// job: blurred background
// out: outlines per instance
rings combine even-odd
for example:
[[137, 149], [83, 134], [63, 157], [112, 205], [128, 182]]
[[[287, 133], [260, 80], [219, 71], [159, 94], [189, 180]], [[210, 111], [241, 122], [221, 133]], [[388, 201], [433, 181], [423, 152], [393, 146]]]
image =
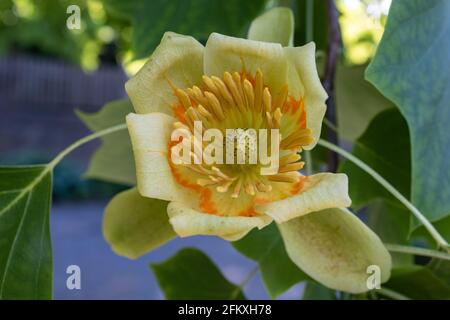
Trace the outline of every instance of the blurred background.
[[[294, 10], [296, 21], [295, 45], [303, 45], [311, 35], [318, 47], [318, 63], [319, 69], [328, 44], [327, 13], [323, 0], [313, 0], [313, 34], [308, 36], [306, 30], [305, 0], [277, 1], [261, 0], [235, 1], [173, 0], [84, 0], [0, 0], [0, 164], [32, 164], [48, 162], [56, 153], [90, 132], [74, 113], [75, 108], [89, 113], [97, 111], [107, 102], [125, 97], [124, 82], [138, 70], [149, 56], [166, 30], [193, 35], [204, 44], [209, 33], [215, 31], [230, 35], [245, 37], [250, 21], [266, 9], [278, 5], [290, 6]], [[159, 262], [173, 255], [180, 247], [193, 246], [205, 251], [232, 282], [240, 283], [255, 263], [239, 255], [227, 242], [217, 239], [197, 237], [186, 239], [177, 239], [136, 261], [116, 256], [102, 238], [101, 225], [103, 210], [110, 197], [128, 187], [95, 180], [82, 178], [91, 155], [101, 142], [95, 141], [75, 151], [55, 170], [51, 222], [54, 251], [54, 298], [62, 299], [158, 299], [163, 297], [148, 266], [152, 262]], [[338, 122], [345, 129], [344, 138], [353, 139], [361, 134], [369, 120], [370, 115], [390, 106], [363, 78], [363, 71], [373, 55], [381, 37], [391, 0], [337, 0], [342, 41], [342, 52], [338, 65], [336, 86], [337, 104], [354, 109], [353, 118], [339, 116], [345, 109], [338, 109]], [[73, 264], [79, 265], [82, 273], [82, 289], [70, 291], [66, 287], [66, 267]], [[245, 290], [248, 298], [268, 298], [260, 278], [255, 276]], [[80, 15], [80, 28], [70, 29], [66, 22], [74, 12], [67, 9], [72, 5], [78, 6]], [[279, 298], [299, 299], [302, 294], [302, 285], [297, 285]], [[358, 117], [357, 106], [362, 95], [371, 95], [366, 101], [370, 106], [364, 109], [364, 119]]]

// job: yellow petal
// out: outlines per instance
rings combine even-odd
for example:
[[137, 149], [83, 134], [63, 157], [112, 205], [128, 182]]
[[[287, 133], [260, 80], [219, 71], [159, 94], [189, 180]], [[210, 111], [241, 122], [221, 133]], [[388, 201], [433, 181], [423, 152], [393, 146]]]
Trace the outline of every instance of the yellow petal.
[[248, 34], [248, 39], [260, 41], [279, 43], [283, 46], [293, 46], [294, 28], [294, 16], [291, 9], [284, 7], [276, 7], [255, 18], [251, 23]]
[[168, 207], [169, 220], [178, 236], [185, 237], [196, 235], [214, 235], [230, 241], [234, 241], [239, 239], [246, 235], [250, 230], [256, 227], [260, 229], [269, 224], [273, 220], [267, 216], [248, 217], [232, 216], [220, 216], [209, 214], [201, 213], [179, 202], [171, 202]]
[[[288, 47], [284, 49], [288, 61], [289, 73], [289, 93], [296, 95], [303, 95], [306, 113], [306, 123], [308, 128], [312, 130], [313, 143], [303, 148], [309, 150], [315, 146], [320, 136], [322, 121], [325, 114], [326, 108], [325, 102], [328, 96], [321, 83], [317, 70], [315, 56], [315, 44], [311, 42], [306, 45], [301, 47]], [[294, 72], [296, 72], [297, 78]]]
[[311, 176], [305, 177], [301, 190], [297, 195], [262, 205], [256, 207], [257, 211], [265, 213], [273, 218], [276, 222], [281, 223], [297, 217], [305, 215], [309, 213], [325, 209], [339, 207], [347, 207], [351, 205], [351, 200], [348, 195], [348, 177], [344, 174], [321, 173]]
[[171, 225], [169, 224], [167, 212], [167, 202], [155, 199], [151, 199], [145, 198], [139, 195], [136, 189], [131, 189], [120, 193], [113, 198], [106, 207], [103, 222], [103, 234], [106, 240], [117, 254], [133, 259], [135, 259], [167, 242], [176, 236]]
[[377, 235], [349, 211], [335, 208], [312, 213], [279, 225], [288, 255], [295, 264], [314, 279], [328, 287], [352, 293], [361, 293], [369, 290], [367, 283], [369, 276], [374, 275], [372, 268], [379, 268], [380, 282], [385, 282], [390, 278], [391, 258], [388, 252]]
[[186, 88], [201, 83], [201, 77], [203, 73], [203, 46], [193, 38], [189, 36], [185, 36], [170, 32], [166, 32], [163, 37], [160, 44], [155, 50], [150, 58], [138, 73], [126, 83], [125, 88], [130, 98], [137, 113], [162, 112], [172, 114], [171, 106], [177, 100], [173, 93], [170, 83], [179, 88]]
[[168, 160], [168, 147], [171, 133], [173, 129], [174, 118], [168, 115], [161, 113], [150, 113], [145, 115], [129, 114], [126, 118], [132, 144], [136, 167], [137, 183], [137, 187], [141, 195], [147, 197], [170, 201], [178, 200], [188, 203], [192, 203], [197, 200], [197, 195], [192, 191], [181, 186], [175, 181], [170, 168]]
[[204, 70], [207, 75], [212, 75], [222, 77], [225, 71], [232, 72], [236, 71], [241, 73], [244, 69], [252, 75], [254, 75], [259, 68], [264, 76], [265, 84], [269, 86], [272, 92], [278, 92], [286, 82], [287, 63], [286, 58], [281, 45], [276, 43], [270, 43], [231, 37], [212, 32], [205, 47], [204, 66]]

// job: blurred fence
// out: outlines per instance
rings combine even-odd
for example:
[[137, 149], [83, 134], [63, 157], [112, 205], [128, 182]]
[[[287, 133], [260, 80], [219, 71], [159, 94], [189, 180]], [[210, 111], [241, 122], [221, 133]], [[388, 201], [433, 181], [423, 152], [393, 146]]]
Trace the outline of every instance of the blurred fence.
[[[92, 73], [87, 74], [77, 67], [63, 62], [32, 56], [20, 55], [0, 58], [0, 158], [22, 151], [37, 151], [43, 154], [52, 155], [88, 132], [84, 125], [78, 120], [74, 113], [74, 108], [79, 108], [85, 111], [96, 111], [105, 103], [125, 96], [124, 85], [127, 77], [119, 66], [105, 66]], [[82, 152], [77, 152], [77, 157], [85, 159], [93, 148], [92, 144]]]

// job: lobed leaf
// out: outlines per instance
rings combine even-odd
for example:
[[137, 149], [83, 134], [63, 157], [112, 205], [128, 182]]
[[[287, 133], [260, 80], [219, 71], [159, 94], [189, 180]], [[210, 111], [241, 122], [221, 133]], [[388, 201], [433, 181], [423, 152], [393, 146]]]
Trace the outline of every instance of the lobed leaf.
[[[93, 178], [115, 183], [130, 185], [135, 185], [136, 181], [134, 160], [129, 135], [127, 130], [123, 130], [102, 137], [103, 143], [95, 152], [90, 161], [89, 166], [84, 175], [88, 178]], [[88, 128], [94, 132], [123, 123], [125, 123], [125, 118], [127, 114], [133, 112], [133, 107], [128, 99], [113, 101], [105, 105], [99, 112], [89, 114], [76, 109], [77, 116], [85, 123]]]
[[51, 202], [52, 172], [45, 166], [13, 166], [9, 167], [0, 167], [0, 299], [52, 299], [52, 253], [50, 233], [49, 217]]

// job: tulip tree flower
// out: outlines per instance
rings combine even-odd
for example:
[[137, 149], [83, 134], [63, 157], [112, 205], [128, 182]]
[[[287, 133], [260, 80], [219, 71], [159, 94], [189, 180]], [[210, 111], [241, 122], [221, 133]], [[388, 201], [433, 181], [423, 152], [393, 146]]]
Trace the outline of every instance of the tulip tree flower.
[[[304, 165], [301, 156], [302, 150], [312, 150], [319, 139], [327, 96], [318, 76], [315, 60], [315, 43], [310, 43], [300, 47], [284, 47], [277, 43], [236, 38], [214, 33], [210, 35], [205, 47], [192, 37], [168, 32], [143, 68], [126, 83], [126, 90], [136, 111], [126, 118], [135, 158], [138, 192], [144, 197], [168, 201], [167, 217], [175, 233], [181, 237], [197, 235], [212, 235], [231, 241], [239, 240], [254, 228], [261, 229], [275, 221], [278, 225], [288, 254], [292, 261], [313, 278], [331, 288], [355, 293], [369, 290], [367, 283], [369, 266], [376, 265], [381, 271], [381, 283], [390, 278], [391, 258], [378, 237], [346, 208], [352, 203], [348, 195], [348, 180], [345, 174], [322, 173], [306, 176], [299, 172]], [[195, 121], [201, 121], [204, 128], [216, 128], [226, 137], [225, 130], [229, 128], [278, 129], [280, 134], [277, 172], [269, 175], [260, 174], [263, 164], [236, 164], [174, 163], [171, 148], [181, 141], [172, 141], [173, 130], [182, 128], [193, 134]], [[205, 149], [208, 143], [201, 143], [197, 148]], [[253, 147], [246, 144], [245, 149], [249, 150]]]

